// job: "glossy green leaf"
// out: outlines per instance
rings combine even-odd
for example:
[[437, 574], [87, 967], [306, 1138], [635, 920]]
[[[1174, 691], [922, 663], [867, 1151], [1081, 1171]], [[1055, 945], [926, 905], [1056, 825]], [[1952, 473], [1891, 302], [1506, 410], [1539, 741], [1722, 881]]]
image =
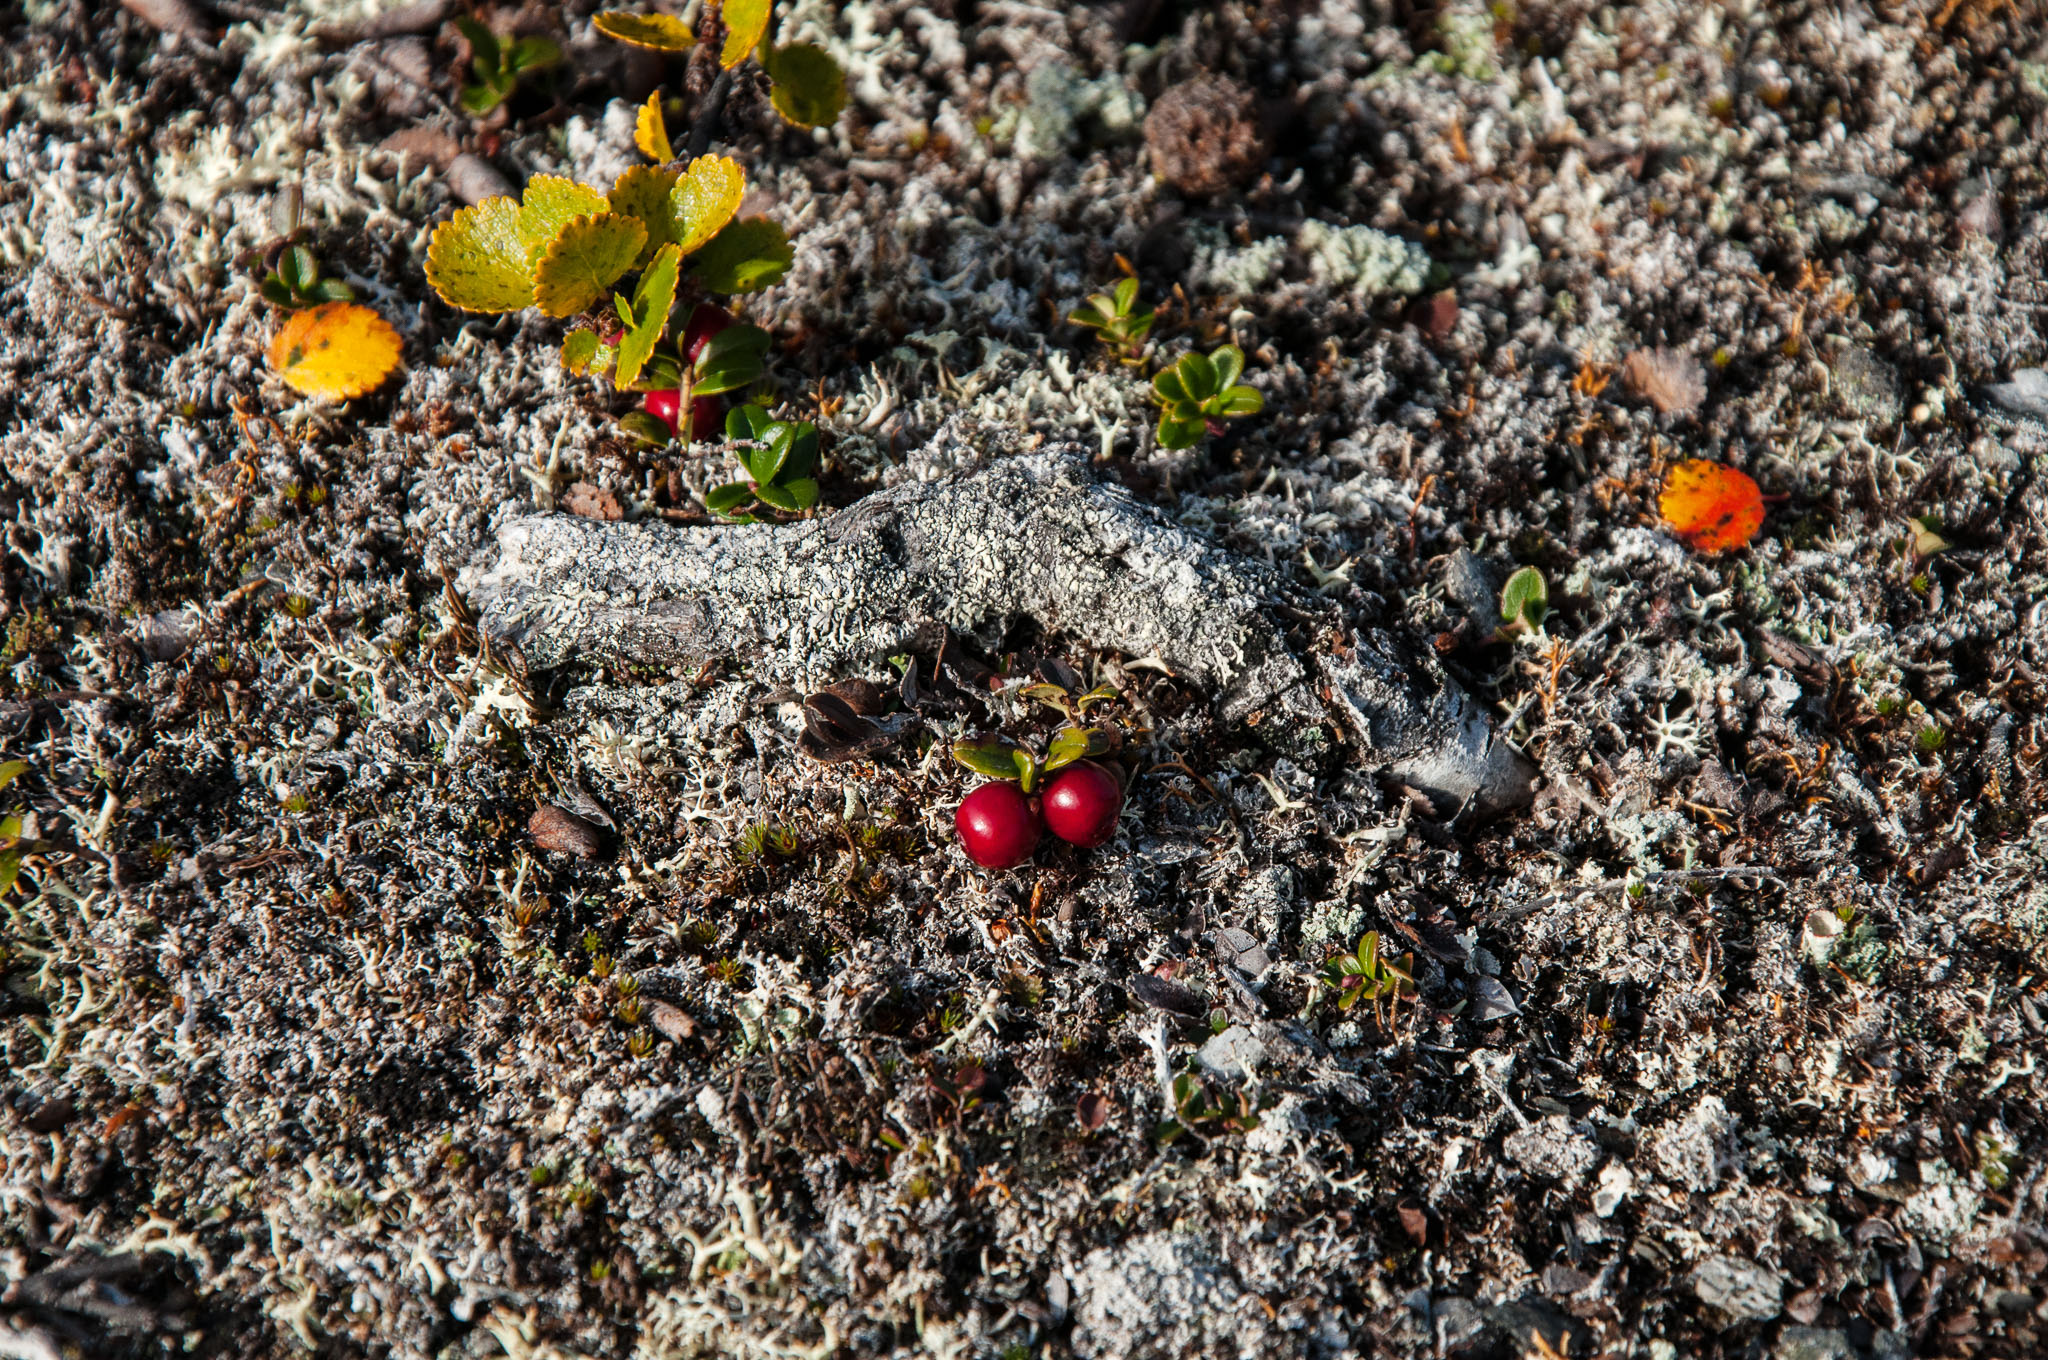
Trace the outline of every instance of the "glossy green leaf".
[[755, 495], [764, 503], [780, 510], [795, 512], [801, 509], [794, 497], [785, 487], [773, 482], [764, 482], [757, 479], [754, 487]]
[[1101, 754], [1109, 749], [1107, 738], [1099, 729], [1090, 729], [1067, 725], [1059, 729], [1050, 740], [1043, 768], [1049, 772], [1088, 757]]
[[509, 90], [487, 81], [480, 83], [463, 85], [458, 96], [461, 107], [467, 112], [478, 115], [486, 114], [500, 105], [509, 94]]
[[1214, 391], [1221, 392], [1228, 390], [1243, 372], [1245, 364], [1245, 357], [1241, 349], [1234, 345], [1224, 345], [1211, 353], [1209, 357], [1214, 376]]
[[773, 422], [765, 407], [755, 403], [744, 403], [728, 412], [725, 423], [725, 432], [728, 439], [759, 439]]
[[504, 65], [501, 46], [495, 34], [475, 19], [465, 16], [459, 16], [452, 21], [458, 30], [471, 45], [473, 59], [479, 71], [495, 71]]
[[1199, 403], [1221, 391], [1217, 378], [1217, 366], [1209, 357], [1196, 353], [1181, 356], [1175, 367], [1181, 384], [1189, 399]]
[[753, 489], [747, 482], [732, 482], [714, 488], [706, 493], [704, 500], [707, 509], [715, 514], [726, 515], [731, 513], [735, 508], [748, 502], [753, 498]]
[[645, 411], [633, 411], [620, 416], [617, 421], [619, 428], [639, 443], [652, 448], [664, 448], [671, 442], [673, 437], [669, 427], [660, 419]]
[[1175, 368], [1169, 367], [1159, 372], [1153, 379], [1153, 389], [1155, 394], [1161, 401], [1171, 404], [1189, 403], [1192, 399], [1179, 373]]
[[808, 477], [798, 477], [785, 480], [782, 484], [794, 501], [798, 510], [807, 511], [818, 505], [820, 489], [818, 482]]
[[1229, 388], [1205, 403], [1203, 409], [1208, 413], [1223, 417], [1237, 417], [1256, 414], [1263, 410], [1264, 398], [1256, 389], [1240, 384]]
[[699, 395], [713, 395], [733, 391], [750, 385], [759, 379], [764, 371], [763, 357], [771, 341], [769, 334], [760, 328], [742, 323], [729, 326], [712, 338], [698, 357], [692, 384], [693, 392]]
[[517, 39], [509, 51], [506, 64], [515, 72], [539, 71], [551, 68], [561, 62], [562, 54], [559, 44], [545, 36], [528, 36]]
[[1019, 753], [1016, 747], [999, 739], [992, 738], [977, 742], [960, 742], [953, 745], [950, 752], [957, 762], [988, 778], [1003, 780], [1016, 780], [1019, 775], [1015, 757]]
[[1525, 566], [1512, 573], [1504, 585], [1500, 597], [1500, 612], [1503, 623], [1511, 628], [1534, 630], [1541, 627], [1548, 612], [1547, 584], [1540, 570], [1533, 566]]
[[782, 279], [793, 263], [793, 252], [782, 226], [766, 218], [752, 217], [730, 223], [691, 258], [691, 269], [713, 293], [744, 294], [768, 287]]
[[1170, 449], [1181, 449], [1193, 447], [1205, 437], [1207, 430], [1206, 421], [1200, 419], [1178, 420], [1162, 417], [1158, 426], [1157, 434], [1160, 445]]

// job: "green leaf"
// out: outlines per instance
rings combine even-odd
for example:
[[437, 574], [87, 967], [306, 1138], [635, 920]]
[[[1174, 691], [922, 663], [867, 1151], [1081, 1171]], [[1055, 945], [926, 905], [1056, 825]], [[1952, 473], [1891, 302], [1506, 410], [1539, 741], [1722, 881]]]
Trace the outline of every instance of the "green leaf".
[[771, 50], [764, 64], [771, 81], [770, 99], [777, 112], [790, 123], [807, 128], [829, 126], [841, 115], [847, 99], [845, 75], [836, 60], [824, 49], [812, 44], [793, 44]]
[[1216, 366], [1210, 358], [1196, 353], [1191, 353], [1180, 357], [1175, 366], [1181, 385], [1190, 400], [1199, 403], [1205, 401], [1219, 391]]
[[788, 423], [779, 423], [769, 428], [760, 448], [742, 455], [756, 482], [765, 484], [775, 482], [788, 457], [795, 434], [794, 430]]
[[958, 742], [951, 747], [951, 754], [956, 761], [970, 769], [989, 778], [1001, 780], [1015, 780], [1020, 776], [1015, 757], [1019, 753], [1013, 745], [998, 738], [991, 738], [977, 742]]
[[272, 274], [261, 283], [259, 290], [265, 300], [279, 307], [290, 309], [303, 305], [299, 299], [279, 276]]
[[293, 292], [305, 292], [321, 277], [317, 259], [311, 250], [304, 246], [294, 245], [281, 252], [276, 273]]
[[1171, 404], [1189, 403], [1192, 399], [1176, 367], [1169, 367], [1162, 370], [1154, 377], [1152, 386], [1157, 397], [1163, 402]]
[[543, 36], [528, 36], [516, 40], [510, 49], [507, 64], [512, 71], [525, 72], [549, 69], [561, 62], [562, 54], [559, 45], [551, 39]]
[[1107, 737], [1098, 729], [1086, 729], [1070, 725], [1059, 728], [1050, 740], [1044, 768], [1049, 772], [1090, 756], [1101, 754], [1108, 749]]
[[481, 23], [467, 16], [459, 16], [453, 21], [458, 30], [470, 43], [475, 62], [479, 64], [479, 69], [498, 70], [503, 66], [502, 50], [496, 35]]
[[1119, 314], [1129, 313], [1136, 300], [1139, 289], [1139, 281], [1134, 277], [1125, 277], [1115, 287], [1115, 311]]
[[1093, 295], [1087, 303], [1068, 313], [1067, 321], [1085, 328], [1100, 330], [1107, 327], [1111, 321], [1108, 298], [1101, 295]]
[[616, 384], [628, 389], [634, 384], [665, 330], [674, 304], [681, 258], [678, 248], [672, 244], [661, 247], [639, 280], [635, 290], [632, 311], [638, 322], [629, 322], [629, 330], [619, 344]]
[[1029, 751], [1017, 749], [1012, 752], [1013, 762], [1016, 768], [1022, 791], [1031, 793], [1039, 768], [1037, 760]]
[[728, 412], [725, 423], [725, 433], [728, 439], [759, 439], [772, 423], [765, 407], [756, 403], [747, 403], [738, 406]]
[[713, 489], [706, 493], [704, 500], [706, 506], [713, 514], [727, 515], [736, 507], [751, 500], [753, 496], [753, 489], [747, 482], [732, 482]]
[[799, 510], [807, 511], [816, 506], [820, 495], [820, 485], [813, 479], [806, 477], [785, 480], [782, 484], [795, 502]]
[[786, 486], [792, 486], [796, 480], [807, 479], [816, 471], [819, 463], [819, 437], [816, 427], [808, 422], [795, 422], [790, 426], [792, 434], [783, 464], [776, 474], [777, 480]]
[[465, 111], [478, 115], [489, 113], [504, 101], [507, 93], [487, 83], [462, 85], [459, 95], [459, 102]]
[[1224, 345], [1213, 351], [1209, 357], [1214, 376], [1213, 391], [1222, 392], [1231, 387], [1244, 370], [1245, 357], [1241, 349], [1234, 345]]
[[571, 219], [541, 257], [534, 271], [534, 303], [547, 315], [558, 318], [574, 315], [586, 309], [635, 263], [647, 234], [638, 219], [607, 213]]
[[1500, 612], [1503, 623], [1511, 628], [1534, 630], [1540, 628], [1548, 612], [1547, 584], [1540, 570], [1533, 566], [1524, 566], [1512, 574], [1503, 586], [1500, 597]]
[[0, 789], [4, 789], [14, 783], [29, 767], [26, 762], [19, 760], [10, 760], [0, 764]]
[[307, 292], [309, 298], [317, 303], [354, 301], [356, 295], [354, 289], [343, 280], [330, 278], [318, 281]]
[[22, 855], [18, 850], [11, 850], [0, 854], [0, 897], [4, 897], [7, 893], [11, 892], [18, 878]]
[[600, 347], [600, 338], [594, 331], [584, 328], [577, 328], [563, 338], [561, 346], [561, 359], [564, 367], [574, 374], [581, 376], [587, 372]]
[[697, 157], [681, 174], [671, 191], [672, 237], [686, 256], [704, 247], [730, 223], [745, 193], [745, 176], [737, 162], [730, 157], [707, 155]]
[[656, 417], [644, 411], [633, 411], [620, 416], [616, 423], [622, 431], [643, 445], [654, 448], [666, 447], [671, 441], [672, 436], [668, 426]]
[[762, 482], [757, 479], [754, 489], [756, 496], [765, 503], [775, 508], [789, 512], [795, 512], [801, 509], [794, 497], [784, 486], [771, 482]]
[[1157, 431], [1158, 442], [1165, 448], [1178, 449], [1193, 447], [1205, 437], [1207, 432], [1206, 422], [1200, 419], [1184, 420], [1171, 419], [1162, 416]]
[[760, 44], [766, 33], [772, 13], [772, 0], [724, 0], [718, 10], [727, 30], [720, 56], [721, 65], [728, 69], [735, 66]]
[[1149, 333], [1156, 321], [1156, 312], [1149, 310], [1132, 314], [1124, 319], [1122, 326], [1123, 335], [1127, 344], [1135, 345], [1141, 343]]
[[1231, 387], [1202, 405], [1205, 413], [1227, 418], [1256, 414], [1264, 409], [1264, 398], [1257, 390], [1246, 385], [1239, 384]]
[[1180, 1122], [1173, 1120], [1165, 1120], [1154, 1126], [1152, 1137], [1156, 1147], [1163, 1149], [1169, 1146], [1187, 1131]]
[[781, 279], [793, 264], [793, 252], [782, 226], [764, 217], [752, 217], [731, 223], [691, 259], [692, 270], [712, 293], [745, 294], [770, 286]]
[[769, 334], [760, 328], [742, 323], [729, 326], [711, 339], [700, 354], [693, 374], [692, 391], [699, 395], [715, 395], [743, 388], [758, 380], [764, 372], [763, 356], [771, 341]]
[[694, 37], [688, 25], [676, 17], [660, 13], [641, 14], [619, 11], [607, 11], [595, 16], [593, 22], [598, 31], [616, 40], [647, 49], [668, 52], [685, 52], [694, 44]]

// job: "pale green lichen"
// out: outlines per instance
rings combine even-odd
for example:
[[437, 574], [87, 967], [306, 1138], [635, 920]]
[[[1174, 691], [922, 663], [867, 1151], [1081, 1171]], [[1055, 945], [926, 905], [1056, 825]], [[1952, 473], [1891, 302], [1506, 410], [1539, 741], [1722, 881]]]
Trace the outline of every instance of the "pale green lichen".
[[1093, 120], [1105, 137], [1113, 139], [1133, 132], [1142, 114], [1142, 102], [1115, 70], [1092, 79], [1081, 76], [1070, 64], [1053, 62], [1038, 66], [1025, 77], [1025, 105], [1005, 112], [990, 129], [993, 141], [1009, 141], [1015, 154], [1024, 159], [1049, 159], [1063, 154], [1080, 139], [1084, 121]]
[[1189, 271], [1190, 280], [1198, 289], [1224, 296], [1251, 296], [1263, 292], [1278, 275], [1288, 249], [1285, 237], [1266, 237], [1241, 247], [1233, 245], [1228, 235], [1219, 227], [1202, 223], [1189, 232], [1193, 255]]
[[1301, 226], [1296, 241], [1307, 257], [1312, 278], [1327, 287], [1345, 289], [1366, 299], [1388, 294], [1408, 295], [1420, 292], [1429, 278], [1431, 259], [1420, 246], [1396, 236], [1362, 225], [1335, 227], [1312, 219]]

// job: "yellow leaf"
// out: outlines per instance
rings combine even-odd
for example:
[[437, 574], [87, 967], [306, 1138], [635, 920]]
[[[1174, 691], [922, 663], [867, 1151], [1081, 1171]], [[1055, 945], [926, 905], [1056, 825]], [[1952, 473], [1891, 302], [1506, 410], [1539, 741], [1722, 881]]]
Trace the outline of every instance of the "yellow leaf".
[[518, 228], [529, 261], [536, 259], [553, 243], [566, 223], [572, 218], [605, 213], [608, 206], [606, 195], [600, 191], [564, 177], [543, 175], [534, 177], [524, 190]]
[[688, 255], [713, 238], [736, 213], [744, 193], [744, 175], [737, 162], [728, 157], [705, 155], [694, 160], [673, 189], [671, 195], [674, 216], [676, 220], [675, 239], [682, 255]]
[[348, 399], [377, 387], [396, 368], [402, 344], [395, 330], [377, 312], [359, 304], [334, 302], [292, 314], [279, 329], [269, 349], [268, 363], [296, 392], [322, 399]]
[[676, 223], [670, 194], [681, 172], [664, 166], [637, 166], [627, 170], [616, 180], [609, 197], [611, 211], [640, 220], [649, 234], [638, 264], [644, 265], [658, 247], [674, 241]]
[[633, 385], [664, 332], [675, 299], [680, 263], [680, 251], [671, 243], [662, 247], [642, 275], [635, 290], [633, 305], [636, 324], [629, 329], [618, 346], [615, 385], [623, 389]]
[[675, 159], [662, 111], [660, 89], [651, 92], [646, 102], [639, 111], [636, 124], [635, 141], [639, 149], [653, 161], [665, 163]]
[[635, 263], [647, 238], [646, 228], [635, 218], [606, 213], [570, 219], [540, 259], [534, 273], [533, 302], [548, 316], [560, 318], [582, 312]]
[[720, 60], [723, 67], [728, 68], [735, 66], [754, 50], [766, 34], [772, 11], [772, 0], [724, 0], [719, 12], [727, 30]]
[[529, 253], [520, 235], [521, 207], [509, 197], [495, 197], [461, 210], [436, 228], [430, 242], [426, 270], [427, 280], [444, 302], [465, 311], [490, 313], [515, 311], [531, 305], [533, 289]]
[[619, 11], [608, 11], [596, 15], [593, 22], [598, 31], [614, 39], [639, 47], [668, 52], [686, 51], [695, 42], [689, 26], [678, 18], [660, 13], [642, 14]]

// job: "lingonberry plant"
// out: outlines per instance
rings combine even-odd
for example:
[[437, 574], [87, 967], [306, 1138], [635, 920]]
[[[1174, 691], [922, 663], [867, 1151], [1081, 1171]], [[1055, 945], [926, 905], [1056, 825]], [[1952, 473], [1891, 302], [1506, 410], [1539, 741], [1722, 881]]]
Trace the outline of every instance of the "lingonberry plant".
[[1127, 364], [1142, 363], [1146, 340], [1156, 320], [1155, 310], [1136, 308], [1140, 282], [1128, 276], [1117, 284], [1112, 294], [1099, 293], [1090, 296], [1083, 305], [1069, 314], [1069, 322], [1094, 332], [1101, 341], [1116, 352], [1120, 361]]
[[[1088, 758], [1109, 753], [1119, 744], [1117, 734], [1108, 727], [1082, 725], [1081, 718], [1089, 706], [1114, 699], [1118, 693], [1107, 685], [1081, 692], [1081, 680], [1062, 664], [1047, 661], [1040, 670], [1047, 680], [1022, 687], [1018, 695], [1057, 710], [1067, 719], [1041, 745], [994, 736], [954, 744], [952, 754], [957, 762], [993, 780], [969, 795], [971, 801], [990, 789], [1011, 789], [1016, 796], [986, 794], [991, 803], [1014, 809], [1020, 802], [1030, 814], [1034, 847], [1039, 826], [1083, 849], [1105, 844], [1114, 834], [1124, 799], [1122, 784], [1112, 772]], [[969, 856], [984, 864], [970, 840], [968, 823], [958, 823]]]
[[1354, 952], [1334, 954], [1325, 965], [1321, 979], [1324, 985], [1335, 991], [1339, 1010], [1348, 1012], [1364, 1001], [1372, 1003], [1377, 1018], [1380, 1002], [1411, 998], [1416, 995], [1412, 953], [1405, 954], [1396, 962], [1381, 954], [1379, 933], [1375, 931], [1363, 934]]
[[1010, 869], [1030, 858], [1042, 836], [1042, 827], [1038, 810], [1015, 784], [994, 781], [976, 788], [962, 801], [956, 814], [956, 830], [968, 857], [983, 868]]
[[259, 291], [266, 301], [287, 311], [317, 306], [330, 302], [346, 302], [355, 299], [355, 291], [342, 280], [322, 277], [320, 265], [312, 250], [302, 245], [292, 244], [281, 248], [274, 266], [260, 284]]
[[820, 490], [816, 477], [820, 461], [818, 431], [811, 422], [776, 420], [764, 406], [750, 403], [737, 408], [725, 419], [726, 436], [736, 443], [735, 456], [747, 474], [746, 479], [722, 485], [705, 494], [705, 504], [712, 512], [730, 521], [747, 522], [773, 517], [772, 511], [798, 515], [816, 507]]
[[1263, 409], [1263, 397], [1257, 390], [1236, 381], [1244, 370], [1245, 356], [1237, 346], [1226, 344], [1206, 356], [1191, 352], [1154, 376], [1153, 393], [1162, 407], [1157, 430], [1160, 445], [1171, 449], [1191, 448], [1207, 435], [1221, 434], [1224, 419], [1256, 414]]

